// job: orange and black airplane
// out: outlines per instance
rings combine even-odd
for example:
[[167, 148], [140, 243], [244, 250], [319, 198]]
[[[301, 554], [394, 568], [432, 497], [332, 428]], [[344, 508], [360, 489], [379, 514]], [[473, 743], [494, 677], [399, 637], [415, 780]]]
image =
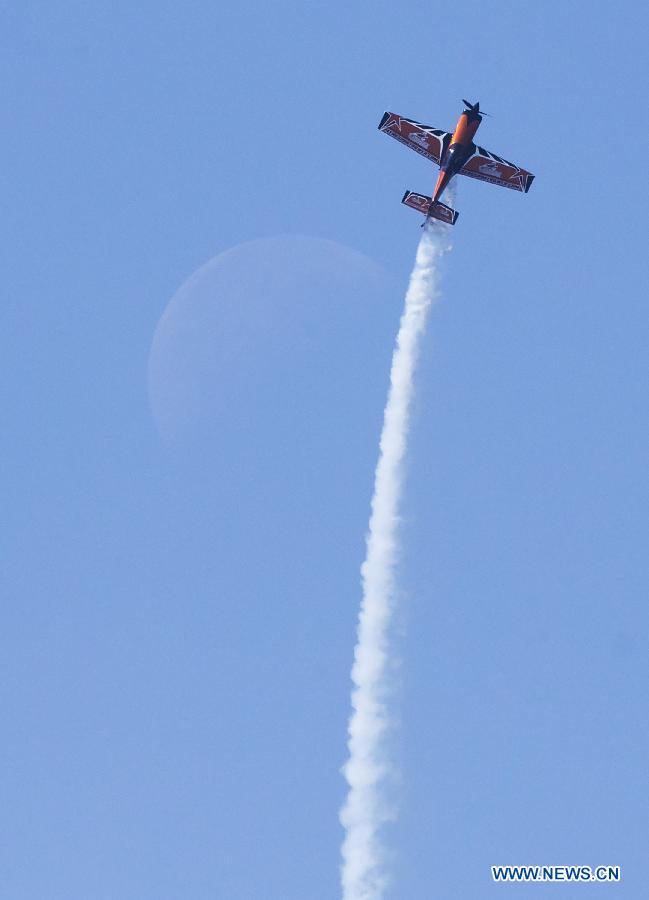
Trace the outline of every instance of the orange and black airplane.
[[534, 179], [534, 175], [475, 144], [473, 139], [482, 120], [479, 102], [472, 104], [463, 99], [466, 108], [459, 117], [454, 133], [450, 133], [425, 125], [390, 112], [385, 112], [379, 124], [379, 129], [393, 137], [440, 166], [440, 171], [432, 197], [409, 191], [405, 192], [401, 202], [426, 215], [426, 219], [435, 218], [452, 225], [458, 217], [458, 212], [440, 202], [440, 197], [453, 177], [458, 173], [494, 184], [527, 193]]

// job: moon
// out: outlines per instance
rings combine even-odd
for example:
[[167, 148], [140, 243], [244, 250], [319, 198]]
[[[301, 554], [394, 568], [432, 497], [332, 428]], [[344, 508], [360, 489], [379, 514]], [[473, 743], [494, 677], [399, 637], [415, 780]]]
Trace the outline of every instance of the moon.
[[170, 300], [155, 329], [148, 360], [148, 392], [154, 423], [164, 445], [181, 452], [198, 447], [229, 456], [291, 456], [307, 454], [322, 440], [336, 453], [353, 444], [367, 428], [374, 434], [386, 390], [394, 331], [398, 321], [401, 299], [385, 269], [364, 254], [334, 241], [299, 235], [284, 235], [245, 242], [215, 256], [191, 275]]

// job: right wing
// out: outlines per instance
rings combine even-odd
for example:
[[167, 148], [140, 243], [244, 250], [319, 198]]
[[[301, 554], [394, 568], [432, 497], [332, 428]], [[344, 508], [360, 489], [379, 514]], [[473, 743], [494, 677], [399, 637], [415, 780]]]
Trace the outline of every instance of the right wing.
[[439, 164], [452, 136], [450, 133], [424, 125], [391, 112], [385, 112], [378, 127], [382, 131], [388, 134], [425, 157]]
[[477, 145], [473, 145], [473, 154], [460, 170], [460, 174], [526, 193], [531, 186], [535, 176], [529, 172]]

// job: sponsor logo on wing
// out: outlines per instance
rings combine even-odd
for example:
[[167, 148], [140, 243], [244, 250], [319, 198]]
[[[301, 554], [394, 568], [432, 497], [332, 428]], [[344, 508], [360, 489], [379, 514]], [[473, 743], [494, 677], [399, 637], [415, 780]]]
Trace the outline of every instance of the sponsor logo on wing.
[[426, 136], [418, 132], [411, 132], [408, 136], [409, 140], [426, 149], [428, 148], [428, 141]]
[[478, 171], [482, 174], [498, 178], [502, 178], [503, 174], [502, 170], [494, 163], [485, 163], [478, 166]]

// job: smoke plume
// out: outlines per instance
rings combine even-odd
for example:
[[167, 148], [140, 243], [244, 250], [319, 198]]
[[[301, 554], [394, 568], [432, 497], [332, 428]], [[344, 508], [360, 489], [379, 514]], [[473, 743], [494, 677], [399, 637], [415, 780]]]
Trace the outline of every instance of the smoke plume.
[[361, 569], [363, 590], [352, 674], [351, 714], [348, 729], [349, 758], [342, 770], [350, 789], [339, 816], [346, 833], [342, 847], [341, 877], [343, 900], [380, 900], [384, 897], [388, 882], [380, 831], [385, 823], [395, 818], [396, 810], [387, 797], [389, 780], [395, 773], [387, 748], [387, 738], [391, 727], [389, 697], [392, 689], [390, 631], [395, 605], [395, 569], [399, 553], [398, 527], [413, 380], [421, 339], [431, 304], [437, 296], [438, 260], [449, 247], [448, 226], [435, 224], [426, 226], [418, 247], [392, 361], [389, 392], [385, 409], [366, 546], [366, 556]]

